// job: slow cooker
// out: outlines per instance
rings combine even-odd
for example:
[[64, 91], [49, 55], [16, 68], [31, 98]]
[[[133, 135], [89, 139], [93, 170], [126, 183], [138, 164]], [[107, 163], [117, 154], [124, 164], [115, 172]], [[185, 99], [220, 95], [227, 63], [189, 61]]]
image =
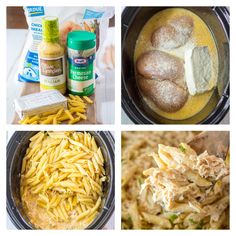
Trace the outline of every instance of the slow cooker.
[[[10, 218], [13, 223], [17, 229], [36, 229], [31, 223], [24, 212], [21, 202], [20, 191], [20, 184], [22, 160], [24, 156], [29, 145], [29, 139], [38, 132], [34, 131], [16, 131], [13, 135], [9, 141], [7, 147], [7, 177], [6, 175], [7, 183], [7, 211]], [[86, 229], [102, 229], [109, 219], [112, 214], [114, 210], [114, 183], [115, 179], [114, 158], [114, 139], [110, 132], [106, 132], [100, 131], [95, 132], [87, 131], [95, 138], [96, 142], [101, 148], [105, 161], [105, 170], [108, 177], [108, 181], [103, 186], [104, 203], [101, 209], [99, 215], [95, 219]]]
[[218, 71], [218, 84], [211, 98], [205, 107], [197, 114], [185, 120], [172, 120], [162, 117], [150, 109], [144, 101], [137, 87], [136, 82], [133, 58], [136, 41], [140, 32], [147, 21], [158, 12], [170, 7], [126, 7], [122, 14], [122, 107], [125, 112], [132, 121], [137, 124], [217, 124], [222, 120], [229, 110], [229, 35], [229, 10], [225, 7], [181, 7], [193, 12], [201, 18], [206, 24], [210, 30], [214, 38], [218, 53], [219, 64]]

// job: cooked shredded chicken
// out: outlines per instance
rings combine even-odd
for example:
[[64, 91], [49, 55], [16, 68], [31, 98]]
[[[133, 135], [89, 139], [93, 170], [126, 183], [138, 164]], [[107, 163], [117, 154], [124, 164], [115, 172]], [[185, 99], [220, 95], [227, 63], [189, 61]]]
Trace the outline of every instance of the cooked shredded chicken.
[[229, 169], [227, 168], [225, 168], [225, 164], [223, 159], [214, 157], [216, 156], [209, 155], [206, 151], [197, 157], [196, 169], [198, 169], [201, 176], [205, 178], [211, 178], [217, 180], [223, 177], [224, 176], [229, 175]]
[[[224, 229], [229, 228], [229, 171], [228, 160], [224, 160], [212, 155], [209, 155], [206, 151], [199, 155], [185, 143], [177, 144], [181, 141], [187, 142], [194, 133], [180, 132], [124, 132], [122, 137], [123, 145], [122, 166], [123, 170], [122, 177], [122, 228], [130, 228], [177, 229]], [[175, 133], [175, 139], [168, 139], [174, 135]], [[173, 146], [165, 146], [169, 144]]]

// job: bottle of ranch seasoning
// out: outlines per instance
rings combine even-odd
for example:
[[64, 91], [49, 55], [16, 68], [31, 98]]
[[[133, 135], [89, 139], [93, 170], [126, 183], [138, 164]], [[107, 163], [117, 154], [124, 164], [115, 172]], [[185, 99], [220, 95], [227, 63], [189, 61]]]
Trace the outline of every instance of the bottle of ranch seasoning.
[[96, 36], [94, 33], [85, 31], [74, 31], [69, 33], [67, 38], [68, 56], [68, 68], [67, 87], [70, 93], [82, 96], [86, 96], [90, 95], [94, 93], [95, 85], [95, 76], [94, 65], [95, 61], [96, 43]]
[[39, 68], [40, 82], [40, 90], [50, 90], [54, 89], [59, 90], [64, 95], [66, 91], [66, 82], [65, 59], [65, 51], [63, 46], [59, 42], [59, 32], [58, 17], [48, 17], [50, 16], [42, 18], [42, 31], [43, 37], [42, 41], [39, 45], [38, 49], [39, 57]]

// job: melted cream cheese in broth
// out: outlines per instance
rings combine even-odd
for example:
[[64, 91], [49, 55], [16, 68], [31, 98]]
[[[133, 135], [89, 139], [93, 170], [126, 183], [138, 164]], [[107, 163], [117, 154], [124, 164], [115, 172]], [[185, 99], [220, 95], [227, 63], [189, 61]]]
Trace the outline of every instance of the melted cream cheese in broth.
[[[135, 48], [134, 57], [134, 62], [136, 66], [136, 61], [139, 56], [145, 52], [151, 50], [156, 50], [151, 43], [151, 37], [154, 30], [162, 26], [168, 24], [172, 20], [177, 17], [182, 16], [189, 16], [193, 19], [194, 25], [193, 31], [191, 36], [185, 45], [176, 49], [170, 50], [161, 50], [178, 57], [184, 60], [184, 54], [186, 50], [195, 46], [207, 46], [212, 60], [212, 73], [213, 81], [217, 81], [218, 73], [218, 58], [217, 49], [212, 35], [209, 29], [202, 19], [195, 14], [188, 10], [180, 8], [170, 8], [157, 13], [145, 24], [137, 39]], [[193, 96], [189, 95], [188, 100], [182, 108], [176, 112], [171, 113], [165, 112], [159, 109], [153, 102], [148, 99], [144, 97], [145, 102], [149, 105], [150, 108], [163, 117], [173, 120], [181, 120], [189, 118], [193, 116], [202, 110], [206, 106], [210, 99], [215, 89], [205, 92], [205, 93]]]
[[37, 203], [37, 195], [34, 195], [28, 192], [26, 196], [25, 197], [25, 202], [23, 206], [25, 211], [29, 218], [31, 222], [36, 228], [43, 229], [54, 229], [58, 230], [73, 229], [83, 229], [87, 227], [89, 225], [82, 221], [78, 221], [76, 220], [77, 216], [76, 211], [74, 215], [75, 217], [70, 219], [70, 221], [66, 221], [66, 222], [59, 221], [57, 222], [50, 217], [45, 211], [43, 208], [38, 206]]

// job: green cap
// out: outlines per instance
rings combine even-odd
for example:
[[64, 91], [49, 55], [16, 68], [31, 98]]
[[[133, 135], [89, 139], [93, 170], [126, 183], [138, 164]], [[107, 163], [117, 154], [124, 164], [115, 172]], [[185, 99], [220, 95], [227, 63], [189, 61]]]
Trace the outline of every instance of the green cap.
[[94, 33], [86, 31], [73, 31], [69, 33], [67, 37], [67, 44], [68, 48], [71, 48], [77, 50], [83, 50], [90, 49], [94, 47], [95, 47], [96, 43], [96, 36]]
[[58, 18], [56, 17], [51, 16], [47, 16], [42, 18], [42, 28], [43, 40], [47, 42], [58, 42], [59, 40], [59, 27]]

